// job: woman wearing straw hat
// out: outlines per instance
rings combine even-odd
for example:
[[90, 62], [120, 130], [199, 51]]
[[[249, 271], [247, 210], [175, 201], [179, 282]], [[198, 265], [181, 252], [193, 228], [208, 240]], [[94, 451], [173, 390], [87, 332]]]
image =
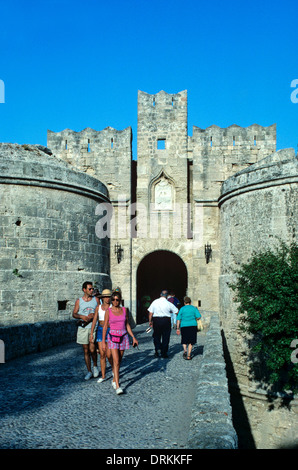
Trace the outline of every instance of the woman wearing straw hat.
[[103, 344], [107, 343], [107, 334], [109, 331], [109, 327], [105, 336], [105, 341], [103, 341], [103, 329], [105, 314], [108, 309], [110, 305], [110, 300], [112, 293], [109, 289], [104, 289], [100, 296], [102, 303], [96, 308], [91, 328], [90, 341], [94, 342], [93, 333], [96, 327], [97, 322], [98, 320], [98, 325], [97, 329], [96, 340], [98, 344], [98, 349], [100, 354], [101, 376], [97, 382], [100, 383], [106, 380], [105, 374], [106, 372], [106, 359], [108, 359], [113, 371], [113, 360], [110, 348], [103, 348]]

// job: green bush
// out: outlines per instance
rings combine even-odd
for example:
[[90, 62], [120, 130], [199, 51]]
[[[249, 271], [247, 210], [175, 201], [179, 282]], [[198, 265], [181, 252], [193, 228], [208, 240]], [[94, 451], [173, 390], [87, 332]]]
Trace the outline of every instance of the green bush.
[[265, 383], [276, 391], [287, 391], [298, 392], [298, 365], [293, 358], [293, 348], [292, 341], [298, 338], [298, 308], [297, 304], [298, 278], [298, 244], [292, 243], [289, 247], [281, 241], [280, 247], [273, 251], [268, 250], [261, 253], [255, 253], [249, 262], [241, 266], [237, 273], [237, 281], [231, 287], [236, 293], [235, 301], [238, 302], [238, 311], [240, 315], [240, 325], [242, 330], [251, 334], [250, 345], [250, 356], [252, 367], [252, 372], [257, 380]]

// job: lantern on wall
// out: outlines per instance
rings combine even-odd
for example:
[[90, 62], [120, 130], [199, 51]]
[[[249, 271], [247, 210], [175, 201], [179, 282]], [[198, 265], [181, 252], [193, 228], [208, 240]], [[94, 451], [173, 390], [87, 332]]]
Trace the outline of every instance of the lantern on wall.
[[206, 263], [208, 264], [211, 258], [212, 254], [212, 249], [210, 244], [205, 244], [205, 253]]
[[120, 263], [123, 258], [123, 251], [124, 251], [122, 247], [121, 248], [121, 244], [116, 243], [114, 249], [114, 251], [116, 255], [118, 264]]

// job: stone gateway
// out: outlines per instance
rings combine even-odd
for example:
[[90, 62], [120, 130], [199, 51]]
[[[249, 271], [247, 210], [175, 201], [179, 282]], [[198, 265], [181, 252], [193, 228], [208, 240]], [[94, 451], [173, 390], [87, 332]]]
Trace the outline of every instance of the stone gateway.
[[[74, 301], [84, 280], [93, 281], [100, 290], [120, 285], [125, 306], [129, 309], [132, 322], [141, 323], [147, 320], [146, 305], [159, 296], [162, 289], [173, 290], [181, 302], [186, 294], [200, 310], [206, 324], [212, 312], [219, 312], [222, 327], [241, 393], [248, 402], [256, 390], [249, 377], [249, 366], [245, 362], [245, 345], [238, 330], [236, 310], [228, 284], [232, 278], [234, 268], [247, 261], [253, 251], [274, 247], [280, 238], [287, 243], [294, 241], [298, 228], [297, 201], [298, 162], [293, 148], [276, 151], [276, 124], [265, 127], [255, 124], [244, 128], [234, 124], [224, 129], [214, 125], [204, 129], [194, 126], [189, 137], [187, 90], [174, 94], [161, 91], [154, 95], [138, 91], [137, 161], [132, 157], [132, 129], [116, 130], [110, 127], [99, 131], [88, 128], [78, 132], [68, 129], [47, 133], [47, 147], [10, 144], [0, 144], [1, 222], [1, 339], [5, 339], [6, 329], [31, 325], [33, 330], [40, 321], [48, 325], [48, 336], [58, 341], [57, 329], [51, 329], [54, 324], [63, 320], [63, 325], [68, 328]], [[20, 353], [29, 352], [41, 346], [37, 332], [30, 341]], [[256, 425], [259, 441], [268, 439], [270, 433], [263, 422]], [[18, 344], [6, 349], [7, 359], [17, 353]], [[282, 425], [278, 431], [283, 435]]]

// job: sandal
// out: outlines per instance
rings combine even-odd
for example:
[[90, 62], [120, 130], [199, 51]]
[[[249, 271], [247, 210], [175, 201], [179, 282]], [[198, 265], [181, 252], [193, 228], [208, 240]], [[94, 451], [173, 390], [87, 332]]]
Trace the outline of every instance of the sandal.
[[190, 360], [192, 359], [192, 356], [186, 356], [188, 357], [185, 359]]
[[183, 358], [186, 359], [187, 355], [187, 352], [184, 352], [183, 354]]

